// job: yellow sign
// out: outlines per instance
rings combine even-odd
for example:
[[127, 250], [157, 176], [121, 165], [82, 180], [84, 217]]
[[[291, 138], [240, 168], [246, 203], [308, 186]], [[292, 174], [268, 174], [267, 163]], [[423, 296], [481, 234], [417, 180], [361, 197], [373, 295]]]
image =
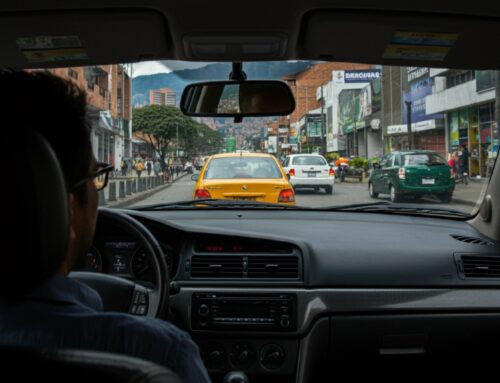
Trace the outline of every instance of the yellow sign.
[[389, 44], [386, 49], [383, 57], [386, 59], [407, 59], [431, 61], [442, 61], [448, 53], [450, 51], [450, 47], [446, 46], [433, 46], [415, 45], [411, 45]]
[[27, 60], [33, 63], [51, 62], [55, 61], [78, 60], [84, 60], [88, 59], [86, 52], [83, 48], [71, 48], [67, 49], [55, 49], [35, 50], [23, 51], [23, 54]]

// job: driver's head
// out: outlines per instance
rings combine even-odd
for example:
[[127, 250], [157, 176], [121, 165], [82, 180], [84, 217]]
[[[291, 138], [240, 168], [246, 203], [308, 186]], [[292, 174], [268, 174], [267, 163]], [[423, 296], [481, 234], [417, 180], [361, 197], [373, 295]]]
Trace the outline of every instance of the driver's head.
[[90, 137], [90, 127], [87, 121], [86, 94], [74, 84], [46, 72], [0, 71], [0, 88], [3, 95], [0, 107], [4, 121], [17, 121], [13, 129], [33, 129], [42, 135], [50, 145], [58, 158], [68, 192], [70, 232], [67, 254], [59, 270], [64, 275], [72, 267], [77, 257], [91, 245], [96, 222], [98, 198], [92, 179], [75, 188], [73, 186], [93, 173], [97, 165], [92, 152]]

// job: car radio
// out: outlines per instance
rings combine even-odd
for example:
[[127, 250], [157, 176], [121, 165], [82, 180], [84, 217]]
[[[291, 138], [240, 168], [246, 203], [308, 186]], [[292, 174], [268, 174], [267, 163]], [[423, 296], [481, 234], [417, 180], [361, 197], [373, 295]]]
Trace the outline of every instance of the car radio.
[[192, 294], [191, 317], [191, 324], [193, 329], [202, 330], [231, 330], [286, 331], [295, 331], [297, 326], [296, 313], [296, 294], [251, 294], [209, 293], [196, 293]]

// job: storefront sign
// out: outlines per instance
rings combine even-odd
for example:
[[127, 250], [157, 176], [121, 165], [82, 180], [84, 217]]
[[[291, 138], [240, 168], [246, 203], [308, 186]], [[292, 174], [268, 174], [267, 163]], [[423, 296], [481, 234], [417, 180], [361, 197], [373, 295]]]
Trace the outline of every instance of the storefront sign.
[[424, 76], [426, 76], [429, 72], [429, 68], [427, 67], [407, 67], [408, 78], [408, 82], [411, 82]]
[[338, 84], [343, 83], [368, 83], [372, 81], [380, 78], [380, 70], [376, 69], [371, 70], [354, 70], [338, 71], [334, 71], [333, 74], [334, 83]]
[[[427, 130], [436, 129], [436, 122], [433, 118], [432, 120], [428, 120], [415, 123], [412, 123], [411, 128], [413, 133]], [[401, 125], [391, 125], [387, 127], [387, 135], [408, 133], [408, 129], [406, 124]]]

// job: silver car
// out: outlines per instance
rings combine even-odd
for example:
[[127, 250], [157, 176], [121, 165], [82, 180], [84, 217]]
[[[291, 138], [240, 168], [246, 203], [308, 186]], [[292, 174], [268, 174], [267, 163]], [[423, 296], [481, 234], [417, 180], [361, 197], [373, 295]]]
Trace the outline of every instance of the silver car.
[[331, 167], [323, 156], [318, 154], [294, 154], [286, 157], [283, 163], [283, 167], [286, 173], [289, 175], [290, 181], [294, 189], [303, 188], [313, 188], [316, 190], [323, 188], [326, 194], [332, 194], [335, 180], [335, 173], [333, 168]]

